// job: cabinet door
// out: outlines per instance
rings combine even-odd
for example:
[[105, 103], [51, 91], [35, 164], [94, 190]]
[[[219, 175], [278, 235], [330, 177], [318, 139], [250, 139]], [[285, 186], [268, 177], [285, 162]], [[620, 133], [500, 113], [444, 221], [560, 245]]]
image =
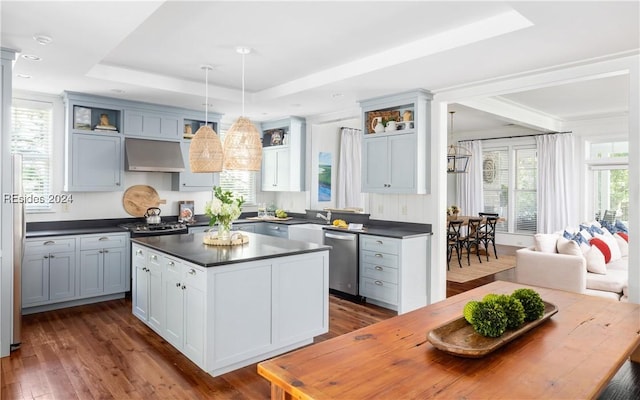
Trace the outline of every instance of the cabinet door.
[[195, 173], [191, 172], [189, 162], [189, 154], [190, 142], [181, 142], [181, 149], [186, 168], [184, 172], [177, 173], [173, 173], [172, 180], [172, 189], [179, 191], [207, 191], [211, 190], [213, 186], [219, 185], [219, 173]]
[[104, 294], [122, 292], [126, 290], [126, 257], [124, 248], [111, 248], [102, 250], [104, 268]]
[[76, 265], [74, 252], [66, 252], [62, 253], [49, 254], [49, 300], [57, 300], [75, 297], [75, 269]]
[[86, 296], [99, 294], [103, 293], [104, 285], [104, 268], [103, 255], [101, 250], [85, 250], [81, 252], [81, 264], [79, 269], [80, 273], [80, 296]]
[[371, 191], [376, 192], [385, 191], [389, 182], [388, 174], [387, 141], [387, 137], [378, 137], [376, 138], [369, 138], [363, 139], [362, 166], [362, 185], [363, 191]]
[[262, 174], [262, 191], [276, 191], [278, 186], [277, 181], [277, 151], [270, 149], [264, 149], [263, 152], [263, 162], [261, 174]]
[[389, 182], [391, 191], [395, 193], [402, 192], [406, 192], [410, 193], [415, 192], [416, 186], [416, 144], [415, 135], [407, 134], [402, 135], [388, 137], [389, 162], [388, 166], [389, 170]]
[[134, 291], [132, 292], [133, 314], [137, 316], [144, 321], [148, 321], [149, 309], [149, 274], [145, 265], [140, 263], [136, 263], [134, 259], [133, 274], [133, 281]]
[[280, 191], [288, 191], [290, 188], [291, 179], [290, 179], [292, 168], [296, 168], [299, 170], [302, 166], [295, 166], [291, 165], [290, 160], [290, 152], [288, 148], [277, 149], [276, 156], [276, 165], [277, 177], [276, 181], [277, 185], [277, 189]]
[[205, 294], [204, 290], [196, 285], [186, 282], [184, 293], [184, 345], [183, 350], [184, 354], [197, 364], [202, 365], [204, 358], [205, 326]]
[[160, 332], [162, 331], [164, 318], [163, 316], [164, 310], [164, 305], [162, 295], [162, 267], [151, 265], [147, 273], [148, 277], [148, 322], [150, 326]]
[[181, 264], [171, 266], [165, 264], [162, 277], [162, 296], [164, 300], [165, 307], [164, 324], [164, 333], [163, 337], [170, 343], [178, 349], [182, 349], [183, 345], [184, 331], [184, 320], [183, 315], [184, 299], [183, 301], [184, 294], [182, 277], [183, 277]]
[[116, 191], [121, 190], [121, 172], [123, 167], [122, 156], [121, 137], [117, 134], [105, 135], [74, 133], [72, 137], [72, 142], [70, 158], [71, 170], [70, 184], [66, 185], [65, 190], [72, 191]]
[[166, 116], [162, 116], [161, 119], [160, 132], [160, 136], [163, 138], [172, 139], [176, 139], [180, 138], [181, 134], [180, 125], [181, 121], [178, 117]]
[[21, 272], [22, 278], [21, 287], [22, 285], [22, 306], [24, 307], [33, 304], [43, 302], [49, 300], [49, 254], [25, 254], [23, 258], [22, 268]]

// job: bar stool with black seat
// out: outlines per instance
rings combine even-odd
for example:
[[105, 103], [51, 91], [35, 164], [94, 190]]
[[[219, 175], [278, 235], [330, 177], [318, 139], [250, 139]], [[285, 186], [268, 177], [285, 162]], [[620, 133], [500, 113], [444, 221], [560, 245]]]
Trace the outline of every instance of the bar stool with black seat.
[[485, 223], [480, 226], [479, 240], [484, 246], [486, 253], [487, 257], [487, 261], [489, 261], [489, 242], [493, 246], [495, 258], [498, 259], [497, 254], [495, 243], [495, 235], [498, 216], [488, 216]]
[[461, 246], [466, 249], [467, 255], [468, 266], [470, 266], [470, 259], [471, 249], [474, 245], [476, 249], [476, 254], [480, 263], [481, 263], [481, 259], [479, 250], [481, 241], [480, 240], [480, 226], [483, 220], [482, 218], [469, 218], [467, 227], [468, 227], [466, 235], [460, 238]]
[[460, 231], [463, 221], [461, 220], [451, 220], [448, 225], [447, 236], [447, 268], [449, 271], [449, 266], [453, 251], [455, 249], [457, 256], [458, 263], [460, 268], [462, 268], [461, 262], [460, 241]]

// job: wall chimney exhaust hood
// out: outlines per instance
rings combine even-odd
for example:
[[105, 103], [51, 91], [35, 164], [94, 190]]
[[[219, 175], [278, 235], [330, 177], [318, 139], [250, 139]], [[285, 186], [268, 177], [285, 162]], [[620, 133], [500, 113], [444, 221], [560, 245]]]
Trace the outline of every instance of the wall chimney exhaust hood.
[[180, 143], [176, 142], [153, 140], [125, 138], [125, 170], [130, 171], [163, 172], [185, 172], [185, 166], [182, 154]]

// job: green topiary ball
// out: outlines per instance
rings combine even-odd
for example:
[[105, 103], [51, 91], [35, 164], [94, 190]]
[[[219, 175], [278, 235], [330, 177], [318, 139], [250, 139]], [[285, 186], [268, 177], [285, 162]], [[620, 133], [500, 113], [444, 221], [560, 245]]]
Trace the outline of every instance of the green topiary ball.
[[545, 307], [543, 302], [540, 296], [537, 292], [532, 289], [524, 288], [516, 289], [511, 296], [518, 299], [524, 308], [525, 316], [525, 321], [532, 321], [540, 318], [544, 315], [544, 311]]
[[494, 302], [480, 302], [472, 313], [472, 325], [475, 331], [483, 336], [492, 337], [498, 337], [505, 332], [507, 325], [507, 317], [501, 306]]
[[519, 327], [524, 323], [525, 317], [525, 311], [523, 306], [520, 301], [516, 298], [511, 296], [502, 294], [503, 295], [498, 295], [489, 300], [494, 302], [501, 306], [507, 317], [507, 329], [515, 329]]
[[464, 318], [471, 324], [473, 320], [473, 313], [475, 309], [479, 303], [478, 301], [469, 301], [469, 302], [465, 304], [463, 311]]

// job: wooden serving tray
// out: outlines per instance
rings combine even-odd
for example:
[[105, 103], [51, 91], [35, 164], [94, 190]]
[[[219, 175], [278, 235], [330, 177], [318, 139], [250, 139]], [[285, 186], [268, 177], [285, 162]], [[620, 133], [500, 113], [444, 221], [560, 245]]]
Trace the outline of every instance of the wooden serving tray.
[[427, 340], [436, 348], [443, 351], [457, 356], [469, 358], [480, 358], [490, 353], [542, 323], [558, 312], [558, 308], [553, 304], [543, 301], [545, 308], [543, 316], [535, 321], [526, 322], [519, 328], [515, 330], [507, 330], [502, 336], [495, 338], [486, 337], [479, 334], [473, 329], [472, 325], [467, 322], [464, 317], [458, 318], [430, 331], [427, 335]]

